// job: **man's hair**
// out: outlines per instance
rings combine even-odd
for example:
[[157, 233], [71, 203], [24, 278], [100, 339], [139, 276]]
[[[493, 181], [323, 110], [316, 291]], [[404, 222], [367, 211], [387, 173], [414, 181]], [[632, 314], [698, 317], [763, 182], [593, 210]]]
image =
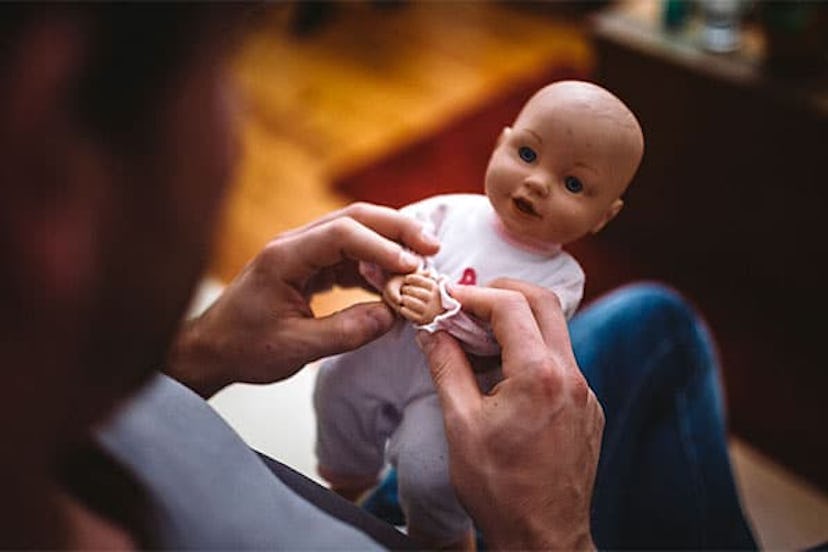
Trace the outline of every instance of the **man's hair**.
[[0, 78], [6, 68], [9, 56], [19, 34], [27, 25], [42, 17], [57, 16], [76, 18], [89, 38], [90, 54], [73, 94], [79, 119], [93, 133], [115, 146], [135, 147], [139, 141], [152, 135], [156, 112], [178, 71], [205, 39], [223, 39], [222, 33], [233, 34], [241, 9], [236, 5], [188, 2], [171, 4], [159, 3], [111, 3], [49, 4], [24, 3], [0, 4]]

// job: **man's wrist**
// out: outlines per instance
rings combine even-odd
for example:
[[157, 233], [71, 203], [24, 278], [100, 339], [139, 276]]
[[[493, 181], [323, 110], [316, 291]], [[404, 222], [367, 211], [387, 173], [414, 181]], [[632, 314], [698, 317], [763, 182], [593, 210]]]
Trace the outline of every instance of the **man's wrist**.
[[223, 378], [219, 377], [219, 371], [211, 368], [215, 365], [216, 357], [209, 344], [202, 339], [195, 319], [187, 321], [182, 325], [169, 353], [166, 364], [163, 371], [201, 396], [206, 399], [212, 396], [228, 384]]

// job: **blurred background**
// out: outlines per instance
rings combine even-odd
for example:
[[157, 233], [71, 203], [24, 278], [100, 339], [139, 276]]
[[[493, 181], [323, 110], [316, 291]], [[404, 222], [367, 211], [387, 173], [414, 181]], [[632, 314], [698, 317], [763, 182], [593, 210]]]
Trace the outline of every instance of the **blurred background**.
[[[252, 30], [239, 51], [234, 68], [246, 101], [242, 128], [243, 155], [217, 237], [210, 271], [192, 308], [201, 310], [260, 248], [275, 235], [358, 199], [397, 206], [437, 193], [481, 190], [487, 159], [497, 135], [536, 89], [553, 80], [573, 78], [597, 81], [620, 96], [639, 117], [645, 132], [646, 154], [622, 215], [602, 233], [569, 248], [587, 271], [586, 301], [625, 282], [641, 278], [663, 280], [682, 290], [704, 313], [719, 341], [734, 461], [743, 498], [764, 549], [802, 549], [828, 540], [828, 442], [826, 438], [828, 369], [823, 350], [826, 308], [824, 251], [828, 142], [828, 3], [727, 0], [653, 0], [555, 3], [366, 1], [274, 3], [251, 13]], [[312, 448], [314, 425], [309, 395], [316, 372], [313, 366], [282, 386], [233, 386], [212, 399], [213, 405], [256, 447], [316, 478]], [[365, 297], [362, 293], [334, 291], [315, 302], [316, 312], [327, 313]]]

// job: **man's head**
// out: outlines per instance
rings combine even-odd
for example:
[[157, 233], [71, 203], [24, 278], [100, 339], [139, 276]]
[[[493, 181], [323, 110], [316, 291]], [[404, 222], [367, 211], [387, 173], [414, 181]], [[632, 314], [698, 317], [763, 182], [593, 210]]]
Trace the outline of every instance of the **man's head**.
[[606, 90], [591, 83], [576, 81], [561, 81], [541, 89], [524, 106], [511, 128], [505, 129], [492, 155], [486, 174], [486, 193], [507, 230], [528, 242], [565, 244], [599, 231], [621, 210], [623, 203], [621, 197], [635, 174], [643, 153], [643, 134], [635, 116], [619, 99]]
[[150, 370], [162, 362], [169, 341], [208, 252], [212, 228], [235, 155], [229, 96], [224, 77], [224, 57], [232, 27], [226, 6], [197, 4], [157, 5], [126, 4], [40, 5], [0, 5], [0, 96], [0, 176], [4, 197], [0, 204], [0, 362], [4, 367], [6, 399], [0, 403], [0, 432], [17, 450], [0, 462], [0, 471], [9, 475], [5, 461], [34, 467], [54, 460], [56, 454], [147, 377]]

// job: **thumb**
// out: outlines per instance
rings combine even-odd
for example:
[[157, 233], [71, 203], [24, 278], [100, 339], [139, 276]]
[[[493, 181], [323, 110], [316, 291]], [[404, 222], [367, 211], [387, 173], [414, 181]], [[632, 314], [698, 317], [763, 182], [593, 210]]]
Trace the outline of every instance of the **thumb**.
[[432, 377], [446, 417], [458, 415], [463, 416], [469, 412], [478, 408], [482, 398], [470, 365], [462, 349], [456, 340], [444, 332], [440, 331], [432, 334], [420, 329], [416, 335], [417, 342], [427, 359]]
[[392, 311], [382, 302], [373, 302], [369, 303], [360, 303], [324, 317], [307, 319], [297, 321], [301, 328], [296, 328], [300, 334], [305, 334], [299, 339], [308, 345], [308, 356], [315, 359], [341, 353], [355, 349], [385, 334], [393, 325], [395, 317]]

